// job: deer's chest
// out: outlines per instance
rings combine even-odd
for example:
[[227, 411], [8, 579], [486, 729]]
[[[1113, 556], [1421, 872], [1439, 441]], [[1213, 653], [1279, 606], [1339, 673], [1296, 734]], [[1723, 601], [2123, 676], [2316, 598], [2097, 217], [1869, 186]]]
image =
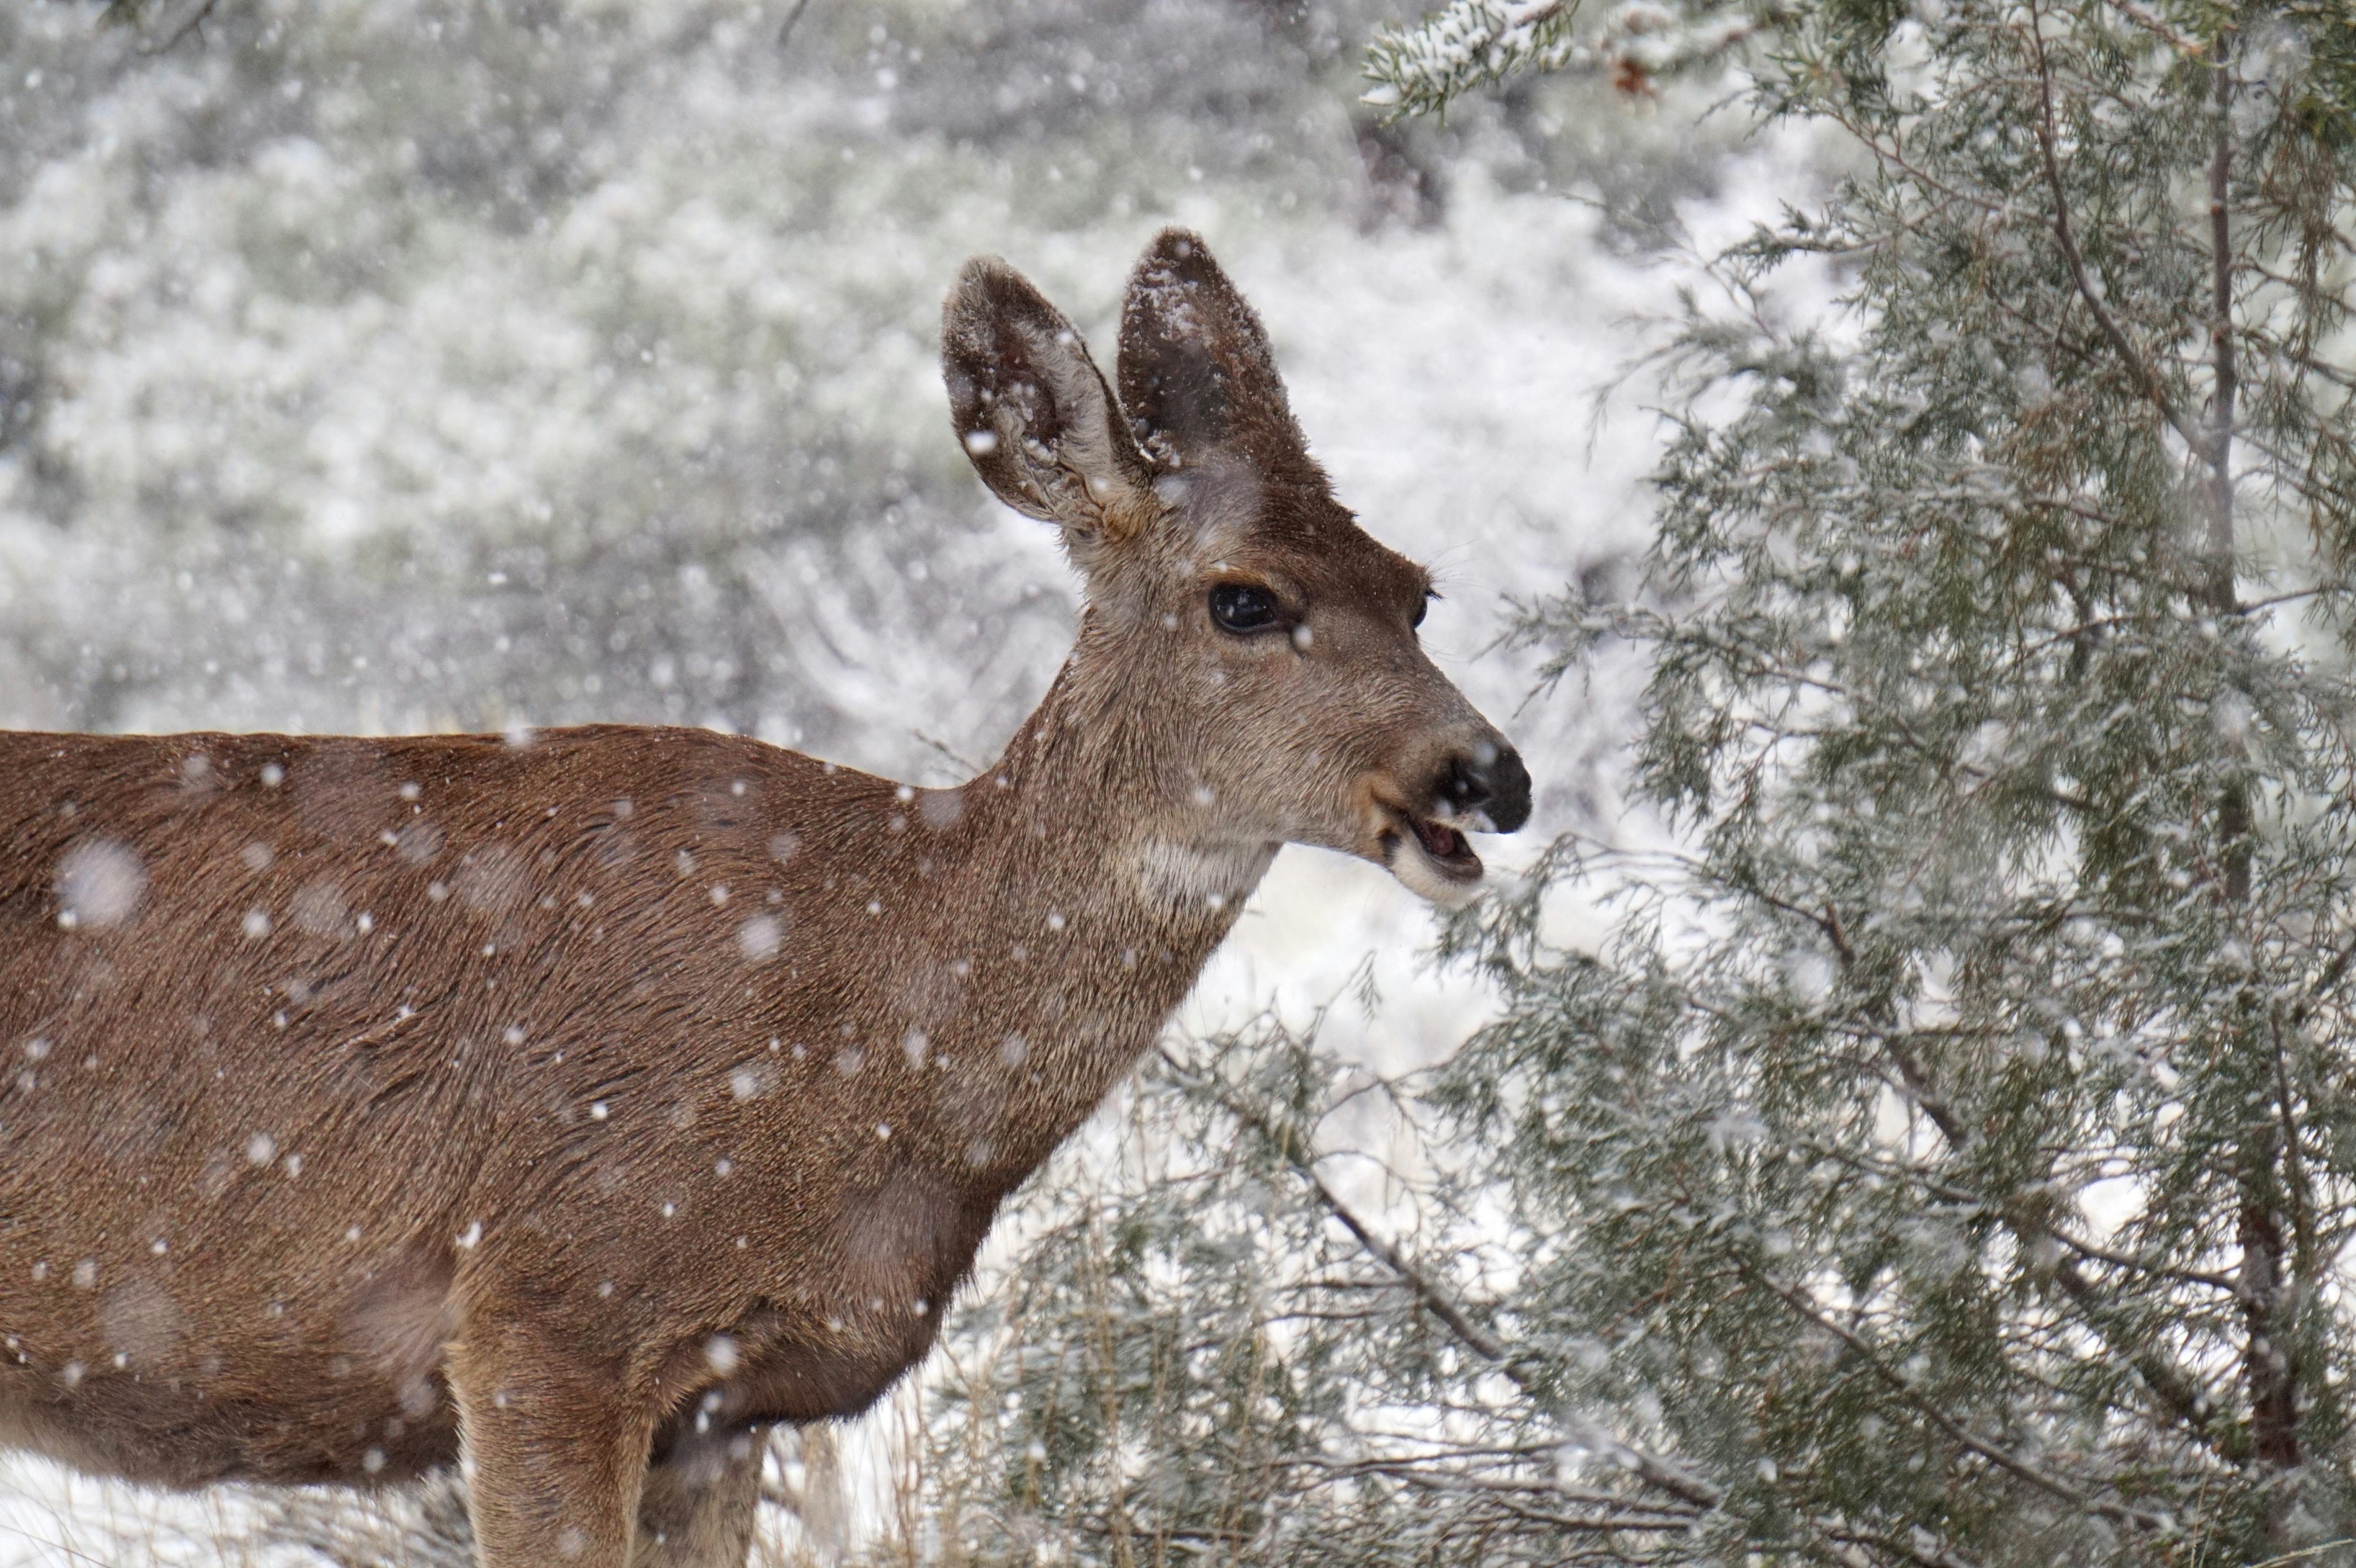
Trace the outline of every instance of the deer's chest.
[[856, 1320], [835, 1316], [795, 1323], [787, 1333], [764, 1346], [733, 1377], [706, 1392], [693, 1411], [723, 1422], [799, 1422], [855, 1415], [870, 1407], [927, 1353], [938, 1331], [940, 1314], [937, 1304], [929, 1313], [891, 1319], [873, 1313]]
[[937, 1334], [948, 1299], [969, 1269], [995, 1208], [933, 1176], [911, 1170], [845, 1197], [826, 1228], [787, 1268], [772, 1296], [706, 1352], [705, 1359], [716, 1381], [702, 1399], [714, 1413], [739, 1420], [798, 1421], [853, 1414], [871, 1404], [929, 1350]]

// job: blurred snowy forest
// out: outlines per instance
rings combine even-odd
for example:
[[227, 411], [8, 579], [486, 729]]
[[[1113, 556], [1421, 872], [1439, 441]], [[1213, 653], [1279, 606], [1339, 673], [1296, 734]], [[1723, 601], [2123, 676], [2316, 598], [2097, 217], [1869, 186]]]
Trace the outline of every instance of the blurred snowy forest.
[[[1143, 240], [1173, 220], [1202, 229], [1267, 320], [1312, 446], [1375, 535], [1433, 565], [1445, 592], [1425, 632], [1443, 667], [1516, 736], [1540, 781], [1540, 829], [1607, 821], [1630, 678], [1528, 703], [1534, 656], [1498, 648], [1505, 598], [1578, 584], [1601, 598], [1627, 592], [1648, 528], [1640, 485], [1659, 443], [1634, 397], [1599, 402], [1694, 262], [1812, 181], [1805, 142], [1580, 79], [1526, 83], [1437, 123], [1388, 126], [1358, 101], [1368, 39], [1410, 9], [1381, 0], [169, 0], [143, 7], [25, 0], [0, 9], [0, 724], [87, 730], [487, 731], [605, 719], [712, 724], [928, 784], [965, 776], [1040, 696], [1068, 643], [1076, 590], [1046, 530], [989, 501], [950, 437], [936, 359], [939, 298], [966, 255], [1004, 253], [1108, 347], [1121, 279]], [[1478, 979], [1423, 964], [1429, 915], [1371, 868], [1290, 851], [1182, 1021], [1190, 1039], [1276, 1019], [1382, 1073], [1441, 1058], [1494, 1008]], [[168, 1504], [6, 1460], [0, 1561], [204, 1560], [227, 1552], [367, 1558], [378, 1538], [340, 1514]], [[819, 1453], [780, 1455], [791, 1551], [915, 1551], [944, 1527], [923, 1517], [923, 1389]], [[1154, 1103], [1118, 1107], [1046, 1179], [1015, 1236], [1093, 1217], [1058, 1196], [1153, 1189], [1107, 1151], [1153, 1147]], [[1320, 1136], [1389, 1152], [1395, 1127], [1358, 1113]], [[1378, 1214], [1389, 1193], [1377, 1161], [1331, 1176]], [[385, 1527], [431, 1531], [447, 1497]]]
[[[1599, 549], [1600, 518], [1566, 526], [1586, 480], [1580, 398], [1630, 298], [1592, 216], [1536, 193], [1602, 180], [1625, 198], [1624, 242], [1641, 243], [1712, 166], [1710, 146], [1626, 113], [1581, 140], [1540, 134], [1537, 95], [1439, 132], [1381, 131], [1353, 99], [1369, 11], [1231, 4], [867, 5], [787, 6], [223, 4], [102, 32], [86, 5], [13, 6], [3, 19], [0, 497], [7, 721], [88, 728], [488, 729], [599, 718], [713, 723], [906, 774], [954, 772], [913, 730], [977, 757], [1008, 731], [1062, 649], [1071, 592], [1044, 536], [990, 509], [941, 424], [937, 301], [963, 256], [1001, 251], [1102, 336], [1140, 239], [1171, 219], [1201, 225], [1252, 283], [1324, 454], [1380, 531], [1468, 579], [1439, 635], [1463, 655], [1488, 639], [1495, 588]], [[1510, 706], [1518, 683], [1501, 670], [1483, 695]]]

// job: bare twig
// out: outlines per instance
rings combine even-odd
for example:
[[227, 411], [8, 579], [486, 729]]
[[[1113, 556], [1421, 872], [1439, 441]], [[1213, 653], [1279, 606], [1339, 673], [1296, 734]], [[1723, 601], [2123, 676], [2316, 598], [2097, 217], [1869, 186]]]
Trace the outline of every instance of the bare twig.
[[797, 26], [810, 4], [810, 0], [796, 0], [780, 28], [776, 40], [776, 48], [781, 51], [787, 47]]
[[909, 732], [911, 736], [955, 765], [965, 770], [969, 774], [978, 776], [986, 770], [988, 764], [977, 763], [962, 754], [945, 741], [921, 729], [912, 728]]

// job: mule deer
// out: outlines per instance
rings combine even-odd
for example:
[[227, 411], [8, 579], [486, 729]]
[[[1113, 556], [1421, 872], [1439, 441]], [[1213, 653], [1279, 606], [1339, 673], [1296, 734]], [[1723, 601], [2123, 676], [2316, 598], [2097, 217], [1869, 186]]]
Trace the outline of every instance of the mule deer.
[[1426, 574], [1359, 530], [1305, 449], [1257, 319], [1194, 236], [1170, 230], [1142, 257], [1125, 296], [1115, 397], [1066, 319], [1002, 261], [969, 262], [946, 305], [943, 361], [958, 436], [996, 496], [1059, 528], [1087, 589], [1076, 649], [996, 765], [960, 788], [917, 789], [712, 731], [596, 725], [529, 738], [6, 735], [0, 748], [0, 1442], [137, 1481], [384, 1484], [458, 1461], [483, 1564], [741, 1563], [753, 1533], [764, 1427], [858, 1413], [925, 1354], [1001, 1199], [1085, 1118], [1164, 1024], [1284, 840], [1375, 859], [1419, 893], [1454, 901], [1482, 875], [1464, 830], [1517, 828], [1529, 808], [1521, 761], [1418, 649]]

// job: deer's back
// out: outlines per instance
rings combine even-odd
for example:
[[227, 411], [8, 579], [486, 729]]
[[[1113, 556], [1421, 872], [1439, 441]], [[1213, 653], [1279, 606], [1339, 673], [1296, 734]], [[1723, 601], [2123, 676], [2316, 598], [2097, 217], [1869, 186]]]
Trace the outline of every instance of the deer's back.
[[[491, 738], [0, 735], [0, 1440], [31, 1444], [84, 1466], [180, 1484], [228, 1474], [273, 1479], [391, 1477], [453, 1456], [452, 1420], [435, 1370], [461, 1275], [496, 1245], [608, 1267], [624, 1231], [644, 1275], [691, 1270], [711, 1226], [630, 1231], [681, 1161], [711, 1162], [676, 1136], [697, 1115], [725, 1117], [728, 1061], [799, 987], [841, 992], [846, 976], [800, 972], [785, 948], [791, 869], [824, 866], [828, 840], [855, 835], [884, 784], [705, 731], [597, 729], [549, 732], [519, 748]], [[657, 1310], [625, 1292], [605, 1308], [622, 1337]]]

